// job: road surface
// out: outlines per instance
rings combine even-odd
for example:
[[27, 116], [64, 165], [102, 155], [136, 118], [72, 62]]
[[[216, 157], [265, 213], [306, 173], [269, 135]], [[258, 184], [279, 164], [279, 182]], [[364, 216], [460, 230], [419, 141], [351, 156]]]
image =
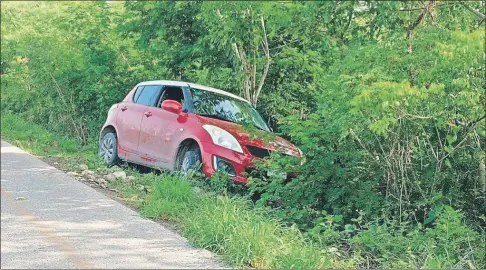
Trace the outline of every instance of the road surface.
[[209, 251], [191, 247], [185, 239], [155, 222], [143, 218], [136, 212], [113, 200], [16, 147], [2, 141], [1, 146], [1, 268], [83, 268], [167, 268], [171, 269], [188, 268], [221, 268], [222, 266]]

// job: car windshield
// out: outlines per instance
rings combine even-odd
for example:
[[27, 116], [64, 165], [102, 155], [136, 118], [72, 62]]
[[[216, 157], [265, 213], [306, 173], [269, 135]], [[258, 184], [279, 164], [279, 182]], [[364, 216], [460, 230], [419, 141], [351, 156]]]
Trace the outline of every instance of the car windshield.
[[265, 122], [259, 114], [249, 103], [232, 97], [208, 91], [192, 88], [190, 88], [194, 106], [194, 112], [199, 115], [209, 117], [215, 118], [240, 124], [249, 123], [262, 130], [266, 131], [270, 131]]

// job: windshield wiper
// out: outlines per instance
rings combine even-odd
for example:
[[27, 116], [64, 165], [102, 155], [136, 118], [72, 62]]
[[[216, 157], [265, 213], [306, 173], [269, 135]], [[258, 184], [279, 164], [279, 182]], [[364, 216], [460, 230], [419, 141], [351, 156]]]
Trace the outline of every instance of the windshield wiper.
[[214, 118], [220, 120], [226, 121], [229, 122], [233, 122], [234, 124], [234, 121], [232, 121], [226, 118], [222, 117], [218, 115], [210, 114], [198, 114], [198, 115], [206, 117]]

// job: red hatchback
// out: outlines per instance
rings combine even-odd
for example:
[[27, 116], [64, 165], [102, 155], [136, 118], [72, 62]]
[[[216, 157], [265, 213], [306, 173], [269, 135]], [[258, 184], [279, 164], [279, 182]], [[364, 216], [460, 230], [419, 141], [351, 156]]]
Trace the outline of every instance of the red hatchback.
[[150, 81], [140, 83], [133, 88], [123, 101], [112, 106], [109, 110], [107, 119], [100, 133], [99, 154], [107, 166], [115, 165], [120, 159], [153, 168], [180, 171], [183, 175], [202, 164], [202, 172], [209, 177], [217, 170], [223, 170], [236, 182], [243, 183], [247, 181], [245, 171], [252, 166], [255, 159], [262, 159], [270, 155], [271, 151], [277, 151], [293, 156], [302, 157], [302, 153], [296, 146], [277, 136], [270, 142], [266, 142], [262, 139], [250, 139], [249, 133], [243, 130], [243, 123], [250, 123], [263, 134], [271, 132], [259, 113], [243, 98], [224, 91], [191, 83], [175, 81]]

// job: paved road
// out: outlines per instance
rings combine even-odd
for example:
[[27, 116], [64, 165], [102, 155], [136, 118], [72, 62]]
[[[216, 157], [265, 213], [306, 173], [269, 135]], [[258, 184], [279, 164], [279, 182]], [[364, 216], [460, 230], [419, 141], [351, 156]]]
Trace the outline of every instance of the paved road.
[[190, 247], [186, 240], [155, 222], [142, 218], [139, 214], [65, 174], [14, 146], [1, 141], [1, 268], [110, 268], [222, 268], [210, 252]]

